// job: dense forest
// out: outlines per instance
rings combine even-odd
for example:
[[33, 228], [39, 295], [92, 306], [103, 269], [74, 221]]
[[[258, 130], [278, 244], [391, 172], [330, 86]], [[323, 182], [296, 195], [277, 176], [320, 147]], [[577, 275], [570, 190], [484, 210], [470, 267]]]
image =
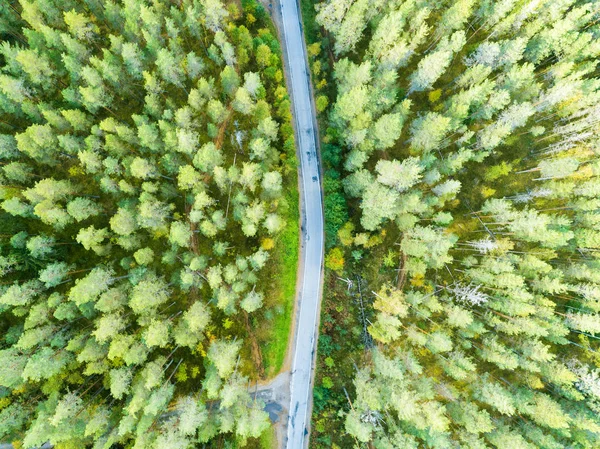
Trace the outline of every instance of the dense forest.
[[328, 246], [326, 258], [327, 273], [313, 420], [313, 447], [342, 448], [531, 449], [596, 448], [600, 446], [600, 163], [600, 76], [600, 3], [596, 1], [559, 0], [398, 0], [329, 0], [317, 4], [314, 11], [303, 5], [310, 41], [322, 55], [311, 64], [316, 87], [324, 99], [320, 101]]
[[[0, 403], [0, 441], [30, 449], [48, 441], [58, 448], [137, 448], [238, 447], [254, 441], [271, 425], [260, 401], [251, 398], [248, 384], [264, 374], [264, 366], [281, 364], [287, 336], [281, 281], [282, 272], [292, 273], [292, 293], [295, 281], [297, 238], [296, 162], [289, 103], [283, 79], [279, 44], [265, 9], [252, 0], [241, 3], [211, 0], [148, 1], [144, 0], [0, 0]], [[283, 333], [284, 345], [268, 343]], [[272, 359], [261, 360], [265, 347]]]
[[[0, 440], [27, 449], [49, 442], [58, 449], [155, 449], [274, 447], [268, 415], [251, 393], [258, 382], [281, 369], [292, 313], [298, 250], [297, 159], [279, 42], [266, 9], [253, 0], [0, 0]], [[425, 449], [595, 449], [600, 447], [600, 6], [599, 0], [300, 0], [321, 133], [326, 244], [325, 277], [310, 444], [313, 448]]]

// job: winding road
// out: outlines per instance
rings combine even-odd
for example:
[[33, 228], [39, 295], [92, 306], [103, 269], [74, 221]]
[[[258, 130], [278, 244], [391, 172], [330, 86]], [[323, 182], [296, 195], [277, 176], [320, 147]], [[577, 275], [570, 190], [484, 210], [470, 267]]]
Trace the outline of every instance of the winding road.
[[287, 439], [285, 445], [286, 449], [302, 449], [308, 446], [308, 431], [312, 401], [312, 383], [317, 339], [322, 282], [322, 270], [324, 246], [324, 226], [320, 168], [316, 142], [317, 135], [306, 50], [297, 0], [280, 0], [281, 16], [281, 30], [286, 50], [284, 63], [288, 77], [288, 86], [291, 93], [300, 165], [301, 194], [303, 207], [301, 212], [302, 222], [303, 255], [300, 275], [301, 286], [297, 300], [295, 331], [293, 346], [293, 359], [290, 380], [290, 399], [287, 429]]
[[[320, 169], [317, 146], [316, 120], [310, 81], [306, 50], [297, 0], [279, 0], [280, 12], [280, 23], [276, 22], [282, 37], [286, 52], [284, 64], [288, 79], [288, 86], [291, 96], [298, 151], [300, 159], [301, 226], [302, 250], [300, 278], [301, 283], [296, 300], [295, 325], [291, 349], [293, 360], [290, 374], [287, 434], [284, 444], [285, 449], [304, 449], [308, 446], [310, 417], [312, 405], [312, 388], [321, 298], [324, 243], [324, 224]], [[262, 388], [262, 393], [267, 393], [273, 397], [261, 398], [271, 405], [288, 396], [281, 382], [285, 382], [288, 373], [284, 372]], [[12, 444], [0, 443], [0, 449], [13, 449]], [[51, 448], [51, 444], [47, 443], [39, 449]], [[261, 392], [253, 393], [260, 396]]]

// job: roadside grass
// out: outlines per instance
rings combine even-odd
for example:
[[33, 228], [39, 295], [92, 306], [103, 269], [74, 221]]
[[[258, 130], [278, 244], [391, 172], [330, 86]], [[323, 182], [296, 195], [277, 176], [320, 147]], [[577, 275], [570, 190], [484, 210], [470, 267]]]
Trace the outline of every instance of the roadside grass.
[[297, 181], [297, 176], [290, 173], [288, 181], [285, 186], [286, 190], [286, 201], [288, 205], [285, 228], [277, 239], [275, 250], [273, 254], [275, 266], [279, 268], [277, 273], [272, 277], [274, 284], [271, 290], [275, 298], [274, 303], [279, 304], [270, 324], [269, 338], [262, 346], [266, 377], [274, 376], [281, 368], [285, 358], [290, 332], [291, 320], [293, 316], [296, 292], [297, 272], [299, 252], [299, 202]]
[[300, 6], [302, 18], [304, 29], [305, 38], [308, 44], [320, 41], [319, 32], [319, 26], [316, 22], [315, 0], [300, 0]]

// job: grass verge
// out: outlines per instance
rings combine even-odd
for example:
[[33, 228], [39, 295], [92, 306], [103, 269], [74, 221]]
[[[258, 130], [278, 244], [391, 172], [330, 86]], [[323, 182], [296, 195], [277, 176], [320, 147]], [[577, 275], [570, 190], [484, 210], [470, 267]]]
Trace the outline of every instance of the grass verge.
[[[272, 290], [277, 299], [276, 303], [281, 306], [276, 312], [270, 324], [270, 338], [262, 347], [266, 376], [270, 377], [276, 374], [281, 368], [285, 358], [294, 306], [296, 291], [297, 272], [299, 252], [299, 201], [297, 184], [290, 179], [286, 186], [286, 200], [289, 206], [286, 218], [286, 226], [278, 238], [274, 254], [275, 266], [279, 267], [279, 272], [273, 279], [275, 284]], [[297, 176], [289, 176], [295, 180]]]
[[319, 36], [319, 26], [316, 22], [316, 17], [315, 4], [314, 0], [300, 0], [300, 6], [302, 18], [304, 29], [305, 38], [309, 44], [322, 40]]

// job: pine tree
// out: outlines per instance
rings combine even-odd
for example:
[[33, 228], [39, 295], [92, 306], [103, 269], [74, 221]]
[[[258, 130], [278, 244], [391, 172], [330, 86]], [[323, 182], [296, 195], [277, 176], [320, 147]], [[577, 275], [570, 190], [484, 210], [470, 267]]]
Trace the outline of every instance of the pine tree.
[[[597, 405], [589, 390], [597, 363], [598, 303], [596, 195], [597, 159], [593, 149], [599, 123], [588, 114], [598, 109], [597, 49], [586, 45], [597, 30], [591, 2], [499, 2], [454, 0], [441, 2], [371, 3], [367, 12], [362, 4], [326, 0], [316, 6], [318, 23], [326, 28], [337, 58], [332, 76], [336, 96], [327, 118], [326, 142], [342, 149], [331, 178], [339, 178], [349, 199], [350, 220], [339, 233], [338, 257], [353, 261], [350, 271], [332, 273], [327, 311], [356, 309], [357, 318], [339, 318], [355, 324], [357, 340], [334, 335], [333, 326], [326, 324], [322, 366], [328, 378], [341, 379], [354, 370], [354, 384], [343, 393], [333, 388], [315, 392], [317, 427], [325, 422], [336, 431], [315, 430], [318, 439], [325, 432], [331, 443], [344, 448], [365, 443], [373, 447], [595, 447], [598, 443]], [[347, 300], [335, 279], [353, 279], [358, 273], [375, 293], [368, 295], [362, 289], [360, 308]], [[574, 370], [587, 379], [578, 382]]]

